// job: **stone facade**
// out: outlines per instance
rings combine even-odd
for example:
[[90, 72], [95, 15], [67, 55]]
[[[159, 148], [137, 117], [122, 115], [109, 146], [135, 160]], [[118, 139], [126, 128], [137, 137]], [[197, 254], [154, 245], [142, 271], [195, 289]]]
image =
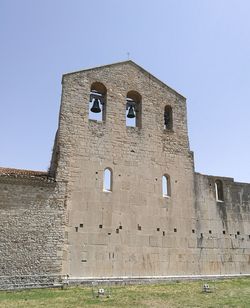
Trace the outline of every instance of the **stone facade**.
[[[186, 99], [130, 60], [129, 61], [63, 75], [62, 83], [62, 97], [58, 131], [56, 135], [50, 170], [47, 174], [24, 175], [0, 172], [0, 220], [1, 224], [0, 261], [0, 275], [39, 274], [68, 274], [70, 278], [103, 277], [123, 277], [185, 275], [232, 274], [249, 273], [250, 267], [250, 184], [234, 183], [233, 179], [201, 175], [194, 172], [193, 154], [190, 150], [187, 129]], [[90, 94], [94, 84], [105, 89], [104, 118], [100, 121], [89, 119], [89, 106]], [[126, 127], [126, 98], [129, 93], [141, 99], [137, 106], [138, 127]], [[104, 191], [104, 171], [107, 167], [112, 173], [112, 191]], [[166, 106], [171, 106], [171, 127], [164, 126], [164, 111]], [[215, 185], [216, 180], [221, 180], [224, 200], [217, 200]], [[165, 174], [168, 184], [168, 195], [162, 196], [162, 178]]]
[[0, 234], [0, 287], [2, 287], [1, 281], [10, 282], [16, 281], [17, 277], [22, 276], [22, 280], [26, 282], [30, 281], [29, 277], [34, 275], [41, 276], [43, 281], [49, 275], [61, 275], [63, 246], [64, 240], [64, 229], [65, 219], [64, 209], [65, 187], [62, 182], [59, 184], [45, 173], [27, 172], [23, 172], [19, 170], [5, 169], [0, 169]]

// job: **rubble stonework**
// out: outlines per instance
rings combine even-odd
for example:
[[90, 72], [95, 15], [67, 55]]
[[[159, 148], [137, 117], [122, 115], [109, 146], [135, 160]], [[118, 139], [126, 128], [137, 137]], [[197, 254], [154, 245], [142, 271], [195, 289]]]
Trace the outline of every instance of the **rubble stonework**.
[[[0, 263], [0, 276], [34, 274], [67, 274], [69, 278], [110, 277], [140, 277], [150, 276], [247, 274], [250, 270], [250, 184], [236, 183], [230, 178], [208, 176], [199, 174], [194, 171], [193, 155], [189, 147], [187, 124], [186, 99], [130, 60], [64, 75], [62, 81], [62, 97], [58, 130], [56, 136], [49, 173], [32, 173], [0, 168]], [[105, 121], [89, 120], [89, 102], [91, 87], [96, 81], [106, 87], [105, 110]], [[126, 96], [129, 91], [136, 91], [141, 97], [141, 118], [139, 127], [125, 127]], [[103, 191], [103, 174], [106, 167], [112, 171], [112, 192]], [[164, 106], [172, 106], [172, 124], [171, 129], [164, 127]], [[162, 178], [165, 174], [170, 178], [171, 194], [164, 197], [162, 193]], [[219, 179], [223, 186], [223, 200], [216, 200], [215, 183]]]

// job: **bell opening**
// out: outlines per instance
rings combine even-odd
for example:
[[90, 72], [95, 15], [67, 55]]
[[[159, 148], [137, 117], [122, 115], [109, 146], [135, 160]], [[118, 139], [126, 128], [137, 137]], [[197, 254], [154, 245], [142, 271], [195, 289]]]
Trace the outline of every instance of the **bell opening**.
[[129, 127], [141, 127], [141, 95], [137, 92], [133, 90], [132, 90], [128, 92], [126, 98], [126, 126]]
[[93, 82], [90, 87], [88, 113], [88, 119], [100, 122], [105, 121], [106, 115], [106, 98], [107, 90], [105, 86], [102, 83], [98, 82]]

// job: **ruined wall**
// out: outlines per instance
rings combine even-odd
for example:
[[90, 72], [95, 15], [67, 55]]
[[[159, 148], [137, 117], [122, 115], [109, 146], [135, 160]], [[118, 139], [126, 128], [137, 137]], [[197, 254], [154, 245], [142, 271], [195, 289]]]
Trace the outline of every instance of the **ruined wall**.
[[[124, 62], [64, 75], [62, 82], [63, 88], [58, 131], [56, 135], [49, 173], [27, 172], [0, 168], [0, 285], [16, 282], [21, 285], [20, 277], [24, 275], [36, 275], [67, 274], [71, 277], [165, 276], [170, 275], [229, 274], [250, 273], [250, 184], [235, 183], [231, 178], [222, 178], [224, 198], [223, 202], [216, 201], [215, 188], [215, 177], [203, 175], [194, 172], [193, 156], [189, 148], [187, 126], [186, 99], [131, 61]], [[91, 86], [95, 82], [101, 82], [107, 89], [105, 121], [89, 120], [89, 97]], [[141, 127], [126, 127], [125, 114], [127, 93], [132, 90], [138, 92], [141, 97]], [[103, 190], [103, 173], [106, 168], [111, 168], [113, 176], [111, 193]], [[164, 126], [164, 109], [166, 105], [171, 106], [173, 113], [173, 128], [168, 130]], [[164, 197], [162, 193], [162, 177], [165, 173], [170, 177], [171, 196]]]
[[[18, 284], [27, 283], [33, 279], [25, 276], [61, 274], [62, 266], [62, 254], [64, 238], [64, 198], [65, 192], [63, 183], [59, 186], [55, 181], [44, 176], [35, 176], [15, 174], [1, 174], [0, 177], [0, 287], [5, 286], [14, 282]], [[19, 276], [23, 276], [21, 281], [17, 282]], [[39, 277], [34, 280], [39, 280]]]
[[[195, 173], [196, 200], [195, 207], [197, 221], [196, 226], [198, 253], [200, 257], [198, 264], [200, 273], [236, 274], [245, 273], [250, 273], [250, 184], [238, 183], [234, 182], [232, 178], [215, 177]], [[217, 201], [215, 191], [215, 179], [219, 179], [223, 182], [224, 201]]]

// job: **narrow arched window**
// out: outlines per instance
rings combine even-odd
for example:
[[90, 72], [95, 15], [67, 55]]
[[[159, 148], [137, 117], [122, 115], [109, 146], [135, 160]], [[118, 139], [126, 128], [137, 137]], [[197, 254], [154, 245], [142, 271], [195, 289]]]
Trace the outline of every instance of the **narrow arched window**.
[[104, 171], [103, 186], [103, 190], [107, 192], [113, 191], [112, 190], [112, 170], [110, 168], [106, 168]]
[[162, 180], [162, 191], [163, 197], [170, 197], [171, 195], [171, 190], [170, 179], [169, 175], [163, 175]]
[[127, 93], [126, 102], [126, 126], [131, 127], [141, 127], [141, 96], [138, 92], [134, 91], [130, 91]]
[[215, 186], [216, 200], [219, 201], [224, 201], [223, 185], [221, 180], [216, 180], [215, 182]]
[[172, 107], [168, 105], [166, 107], [165, 105], [164, 114], [164, 129], [171, 130], [173, 129], [173, 120]]
[[96, 82], [91, 85], [90, 93], [89, 106], [89, 120], [105, 121], [106, 113], [106, 95], [107, 91], [105, 86], [102, 83]]

